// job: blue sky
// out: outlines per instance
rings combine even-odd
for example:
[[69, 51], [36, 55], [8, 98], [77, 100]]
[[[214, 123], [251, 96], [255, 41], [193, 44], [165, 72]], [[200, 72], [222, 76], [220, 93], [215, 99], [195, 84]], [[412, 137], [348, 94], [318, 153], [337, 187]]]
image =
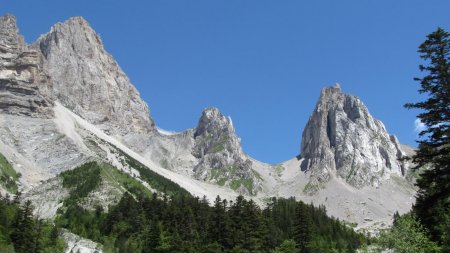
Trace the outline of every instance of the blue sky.
[[422, 99], [417, 93], [418, 84], [411, 79], [420, 75], [417, 67], [420, 62], [416, 49], [427, 35], [439, 26], [450, 31], [450, 0], [349, 1], [267, 1], [261, 0], [131, 1], [91, 0], [65, 1], [57, 0], [35, 1], [0, 0], [1, 13], [12, 13], [17, 17], [20, 29], [27, 42], [32, 42], [41, 34], [47, 32], [54, 23], [63, 21], [72, 16], [84, 16], [101, 37], [106, 48], [115, 58], [146, 101], [158, 126], [164, 129], [178, 131], [188, 128], [195, 127], [203, 109], [210, 106], [218, 107], [225, 115], [230, 115], [246, 152], [262, 161], [274, 163], [289, 159], [299, 153], [302, 132], [319, 96], [321, 87], [339, 82], [344, 91], [360, 97], [374, 116], [384, 122], [389, 132], [396, 135], [403, 144], [416, 145], [415, 116], [418, 112], [405, 110], [402, 104]]

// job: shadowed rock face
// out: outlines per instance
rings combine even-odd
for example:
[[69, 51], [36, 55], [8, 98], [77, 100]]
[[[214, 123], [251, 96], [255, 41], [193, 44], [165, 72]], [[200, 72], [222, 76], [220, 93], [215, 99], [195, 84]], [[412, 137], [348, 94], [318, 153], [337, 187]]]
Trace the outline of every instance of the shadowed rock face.
[[340, 87], [325, 87], [321, 93], [320, 98], [303, 132], [301, 148], [301, 156], [304, 160], [301, 166], [302, 170], [311, 170], [310, 186], [308, 190], [314, 191], [320, 188], [320, 185], [326, 182], [335, 176], [342, 178], [351, 185], [358, 188], [369, 185], [378, 185], [381, 180], [388, 178], [391, 173], [404, 175], [406, 167], [399, 159], [404, 155], [396, 138], [388, 134], [382, 122], [372, 117], [365, 106], [357, 97], [342, 93]]
[[45, 87], [41, 87], [41, 92], [54, 100], [58, 100], [65, 106], [92, 123], [109, 133], [122, 136], [131, 133], [145, 134], [154, 131], [154, 123], [149, 114], [149, 110], [146, 104], [140, 97], [138, 92], [110, 54], [106, 52], [99, 37], [82, 17], [74, 17], [63, 23], [59, 23], [52, 27], [51, 31], [38, 39], [33, 46], [41, 52], [43, 56], [44, 67], [51, 77], [51, 82], [47, 83]]
[[40, 65], [40, 60], [39, 53], [35, 50], [28, 47], [24, 42], [23, 38], [19, 35], [15, 17], [10, 15], [6, 15], [0, 18], [0, 111], [15, 115], [23, 115], [37, 117], [52, 117], [51, 107], [51, 103], [39, 93], [38, 89], [42, 84], [48, 82], [47, 77]]

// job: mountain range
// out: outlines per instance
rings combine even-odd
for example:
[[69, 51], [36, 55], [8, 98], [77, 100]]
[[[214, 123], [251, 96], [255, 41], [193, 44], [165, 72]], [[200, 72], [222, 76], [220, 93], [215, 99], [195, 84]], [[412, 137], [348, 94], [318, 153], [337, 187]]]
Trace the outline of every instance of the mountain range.
[[[158, 128], [146, 103], [115, 60], [105, 49], [99, 36], [82, 17], [75, 17], [53, 26], [49, 32], [41, 36], [33, 44], [26, 44], [18, 29], [14, 15], [0, 16], [0, 151], [2, 180], [0, 188], [3, 194], [14, 194], [19, 190], [25, 199], [32, 200], [37, 215], [44, 218], [54, 217], [69, 193], [63, 187], [60, 173], [71, 170], [93, 161], [104, 164], [129, 175], [142, 186], [153, 192], [165, 194], [174, 183], [194, 196], [205, 197], [212, 202], [218, 194], [223, 198], [232, 199], [241, 194], [263, 206], [271, 197], [292, 197], [326, 207], [328, 213], [353, 224], [359, 229], [388, 227], [395, 211], [402, 213], [409, 211], [414, 200], [415, 189], [413, 185], [414, 177], [410, 170], [411, 165], [401, 158], [414, 154], [413, 149], [399, 143], [396, 137], [388, 133], [382, 122], [372, 117], [367, 108], [358, 97], [343, 92], [339, 84], [323, 88], [317, 103], [302, 134], [298, 156], [277, 165], [268, 164], [252, 159], [242, 148], [231, 119], [212, 106], [200, 113], [197, 126], [179, 133], [166, 132]], [[119, 200], [126, 189], [117, 177], [105, 177], [101, 187], [88, 195], [84, 201], [87, 207], [100, 203], [106, 208]], [[161, 177], [169, 182], [163, 187], [154, 180]]]

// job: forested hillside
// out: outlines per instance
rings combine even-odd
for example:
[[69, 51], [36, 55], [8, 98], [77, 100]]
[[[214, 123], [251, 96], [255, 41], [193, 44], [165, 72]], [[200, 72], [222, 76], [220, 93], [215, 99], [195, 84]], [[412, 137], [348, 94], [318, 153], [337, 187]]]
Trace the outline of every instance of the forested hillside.
[[205, 199], [195, 198], [182, 194], [167, 198], [158, 198], [156, 193], [150, 198], [125, 194], [119, 203], [105, 214], [100, 207], [93, 211], [88, 211], [77, 205], [72, 206], [55, 220], [57, 225], [66, 228], [75, 233], [103, 244], [106, 252], [175, 252], [272, 252], [284, 242], [285, 244], [292, 240], [296, 243], [296, 248], [302, 252], [354, 252], [366, 239], [338, 220], [327, 216], [324, 207], [317, 208], [294, 199], [272, 199], [264, 210], [260, 208], [251, 200], [246, 200], [241, 196], [233, 201], [222, 200], [218, 197], [212, 207]]

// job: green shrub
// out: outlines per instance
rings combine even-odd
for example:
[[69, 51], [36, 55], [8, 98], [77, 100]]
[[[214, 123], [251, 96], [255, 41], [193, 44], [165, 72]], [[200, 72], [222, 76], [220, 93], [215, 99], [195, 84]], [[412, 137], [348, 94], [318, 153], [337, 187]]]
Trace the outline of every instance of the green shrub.
[[18, 189], [17, 183], [16, 183], [19, 177], [19, 176], [13, 168], [12, 166], [2, 154], [0, 152], [0, 184], [5, 187], [6, 190], [12, 193], [16, 193]]

